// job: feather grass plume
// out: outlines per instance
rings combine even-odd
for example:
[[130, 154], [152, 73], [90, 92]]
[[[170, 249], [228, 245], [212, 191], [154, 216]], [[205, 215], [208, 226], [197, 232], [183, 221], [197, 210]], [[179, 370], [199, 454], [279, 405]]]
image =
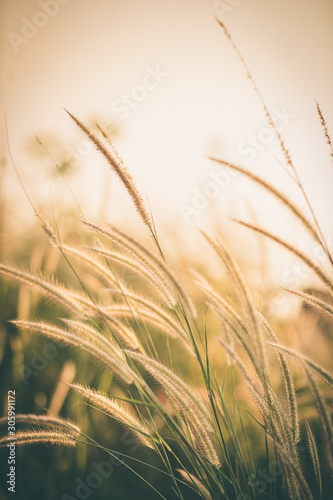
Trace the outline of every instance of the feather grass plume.
[[137, 189], [131, 176], [124, 165], [122, 160], [112, 146], [109, 146], [110, 150], [98, 139], [96, 135], [89, 130], [84, 124], [71, 113], [66, 110], [68, 114], [89, 139], [96, 147], [99, 152], [105, 157], [111, 168], [120, 180], [124, 186], [131, 198], [137, 211], [145, 225], [154, 233], [150, 216], [145, 206], [142, 198]]
[[309, 305], [314, 307], [327, 314], [332, 318], [333, 314], [333, 306], [308, 293], [301, 292], [297, 290], [293, 290], [286, 288], [283, 287], [283, 290], [295, 295], [302, 299], [303, 301]]
[[131, 384], [134, 379], [134, 374], [128, 365], [120, 349], [105, 338], [104, 340], [99, 333], [88, 327], [80, 323], [72, 322], [68, 322], [72, 329], [72, 332], [47, 323], [16, 320], [11, 322], [18, 327], [34, 332], [39, 333], [53, 340], [71, 345], [85, 351], [98, 361], [115, 373], [121, 380], [127, 384]]
[[[81, 432], [80, 428], [72, 422], [61, 418], [48, 415], [22, 414], [15, 414], [15, 422], [21, 424], [38, 426], [43, 427], [51, 428], [55, 430], [61, 430], [74, 436], [78, 436]], [[3, 416], [0, 420], [0, 425], [8, 425], [8, 418]]]
[[109, 239], [116, 244], [129, 253], [132, 257], [142, 269], [142, 275], [150, 275], [150, 280], [154, 281], [156, 285], [160, 287], [171, 306], [174, 307], [177, 302], [177, 293], [184, 304], [184, 305], [194, 318], [196, 314], [195, 308], [191, 300], [186, 291], [175, 275], [163, 260], [150, 252], [140, 244], [117, 229], [110, 226], [106, 228], [91, 223], [87, 221], [82, 221], [90, 228]]
[[296, 218], [304, 227], [306, 230], [313, 238], [316, 241], [321, 245], [322, 243], [319, 235], [316, 229], [311, 222], [307, 219], [299, 208], [289, 199], [282, 193], [272, 185], [265, 180], [253, 173], [236, 164], [223, 160], [212, 157], [208, 157], [213, 161], [223, 165], [247, 177], [252, 181], [256, 183], [262, 187], [273, 196], [287, 208]]
[[80, 314], [84, 314], [84, 310], [80, 303], [81, 297], [71, 292], [67, 289], [57, 284], [54, 284], [43, 279], [15, 268], [4, 265], [0, 263], [0, 273], [10, 277], [19, 282], [41, 292], [46, 296], [54, 300], [69, 310]]
[[185, 420], [194, 435], [196, 444], [198, 448], [212, 464], [219, 468], [220, 462], [213, 442], [212, 435], [213, 430], [211, 417], [206, 407], [184, 381], [168, 368], [157, 361], [144, 355], [130, 351], [124, 351], [127, 356], [143, 366], [153, 378], [158, 381], [174, 402], [178, 404], [183, 414]]
[[333, 146], [331, 138], [329, 133], [328, 130], [327, 124], [320, 107], [318, 102], [316, 102], [317, 111], [324, 133], [328, 146], [329, 144], [331, 158], [333, 159]]
[[278, 351], [283, 352], [287, 354], [297, 360], [303, 364], [305, 363], [311, 370], [322, 378], [329, 386], [333, 387], [333, 376], [323, 368], [312, 360], [306, 356], [292, 349], [275, 342], [267, 342], [267, 345], [269, 345]]
[[90, 403], [95, 407], [104, 412], [128, 428], [141, 444], [150, 448], [154, 448], [153, 443], [153, 438], [150, 434], [148, 428], [143, 425], [135, 416], [131, 414], [116, 402], [106, 395], [87, 387], [85, 387], [79, 384], [69, 384], [71, 388], [81, 395]]
[[329, 288], [331, 295], [333, 291], [333, 283], [331, 278], [311, 259], [300, 250], [294, 246], [290, 244], [281, 238], [264, 229], [242, 221], [234, 219], [237, 223], [263, 235], [282, 246], [301, 260], [318, 276], [318, 278]]
[[4, 436], [0, 437], [0, 447], [4, 447], [13, 442], [17, 445], [46, 444], [49, 445], [56, 445], [68, 447], [76, 447], [76, 439], [73, 435], [58, 431], [47, 431], [37, 430], [35, 431], [20, 431], [15, 433], [15, 439], [11, 436]]

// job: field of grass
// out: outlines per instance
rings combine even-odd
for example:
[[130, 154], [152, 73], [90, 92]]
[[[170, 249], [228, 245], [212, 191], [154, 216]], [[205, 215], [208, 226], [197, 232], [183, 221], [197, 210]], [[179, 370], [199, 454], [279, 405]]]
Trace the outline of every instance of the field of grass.
[[[285, 290], [304, 304], [297, 319], [283, 321], [273, 316], [265, 305], [266, 296], [258, 304], [256, 292], [220, 235], [201, 232], [205, 244], [200, 271], [182, 254], [175, 266], [182, 272], [176, 273], [161, 247], [153, 217], [129, 172], [107, 138], [95, 134], [70, 112], [70, 118], [97, 148], [127, 193], [145, 233], [139, 242], [126, 229], [79, 219], [64, 238], [31, 203], [37, 222], [11, 255], [7, 253], [0, 263], [1, 325], [1, 402], [3, 411], [1, 438], [1, 470], [9, 470], [9, 445], [15, 437], [16, 498], [74, 499], [86, 498], [243, 499], [331, 499], [333, 489], [332, 362], [329, 353], [332, 347], [333, 287], [333, 259], [288, 150], [247, 68], [270, 125], [276, 134], [284, 160], [284, 167], [304, 199], [302, 209], [267, 181], [241, 166], [216, 158], [210, 160], [247, 178], [277, 200], [322, 252], [326, 262], [320, 262], [270, 229], [241, 221], [237, 223], [290, 252], [313, 275], [316, 288]], [[322, 359], [312, 358], [311, 345], [305, 353], [295, 350], [290, 332], [304, 328], [312, 321], [316, 322], [314, 343], [321, 343]], [[209, 279], [207, 269], [225, 269], [224, 282]], [[323, 114], [318, 105], [319, 118], [332, 155], [332, 145]], [[1, 484], [1, 494], [7, 499], [8, 484]], [[191, 283], [187, 290], [182, 282]]]

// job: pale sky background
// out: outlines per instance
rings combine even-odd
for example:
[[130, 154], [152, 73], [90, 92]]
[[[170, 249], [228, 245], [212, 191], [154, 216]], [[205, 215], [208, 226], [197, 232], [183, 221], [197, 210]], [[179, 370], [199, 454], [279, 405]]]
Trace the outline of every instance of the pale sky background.
[[[22, 176], [33, 198], [57, 204], [66, 191], [63, 183], [52, 181], [52, 168], [36, 163], [27, 152], [27, 141], [35, 134], [55, 133], [66, 148], [84, 149], [83, 136], [64, 112], [63, 106], [86, 122], [95, 116], [108, 121], [116, 120], [121, 130], [114, 141], [142, 192], [147, 194], [157, 222], [178, 220], [183, 231], [221, 219], [227, 214], [249, 218], [250, 201], [255, 213], [263, 216], [263, 223], [271, 222], [285, 228], [290, 218], [280, 213], [239, 178], [234, 178], [199, 214], [183, 219], [184, 206], [193, 207], [198, 192], [202, 193], [219, 168], [203, 156], [207, 154], [218, 155], [262, 174], [294, 196], [280, 167], [266, 150], [258, 152], [252, 161], [238, 150], [250, 137], [267, 136], [265, 115], [240, 62], [214, 17], [220, 14], [243, 55], [273, 115], [284, 111], [288, 114], [282, 132], [326, 234], [333, 239], [332, 208], [333, 165], [316, 115], [315, 98], [319, 102], [325, 114], [329, 128], [333, 130], [333, 2], [329, 0], [162, 0], [39, 0], [1, 0], [1, 95], [2, 109], [7, 115], [11, 147]], [[77, 175], [69, 180], [87, 216], [95, 219], [103, 211], [106, 220], [118, 220], [130, 204], [122, 190], [117, 188], [107, 168], [93, 152], [85, 156], [76, 168]], [[124, 94], [133, 93], [141, 99], [142, 94], [134, 89], [141, 85], [150, 70], [158, 66], [166, 76], [123, 118], [116, 105]], [[8, 193], [8, 209], [19, 218], [31, 213], [22, 195], [9, 164], [4, 186]], [[19, 39], [27, 28], [27, 21], [40, 25], [29, 39]], [[3, 112], [1, 122], [2, 156], [6, 154]], [[281, 157], [275, 141], [267, 145]], [[55, 8], [53, 17], [44, 11]]]

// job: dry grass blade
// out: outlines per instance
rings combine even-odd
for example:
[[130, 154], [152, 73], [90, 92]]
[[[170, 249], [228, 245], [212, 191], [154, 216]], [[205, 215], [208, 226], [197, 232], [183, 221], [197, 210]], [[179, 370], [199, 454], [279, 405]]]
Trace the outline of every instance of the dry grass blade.
[[122, 160], [112, 146], [110, 145], [111, 151], [98, 139], [96, 135], [89, 130], [83, 123], [72, 114], [66, 110], [69, 115], [78, 126], [87, 136], [91, 142], [95, 145], [98, 150], [107, 160], [111, 168], [119, 178], [132, 199], [137, 211], [146, 226], [147, 225], [153, 234], [153, 229], [150, 216], [144, 204], [143, 200], [136, 187], [131, 176], [124, 165]]
[[141, 320], [166, 332], [164, 333], [172, 338], [177, 338], [178, 332], [169, 324], [165, 321], [158, 315], [153, 312], [146, 309], [142, 307], [137, 306], [133, 307], [128, 305], [117, 304], [115, 305], [107, 306], [103, 309], [108, 313], [115, 317], [124, 318], [135, 319], [136, 321]]
[[119, 422], [129, 428], [129, 429], [142, 445], [150, 448], [154, 448], [152, 443], [153, 439], [150, 435], [148, 428], [143, 425], [135, 416], [131, 414], [116, 402], [108, 397], [107, 395], [97, 392], [89, 387], [85, 387], [79, 384], [70, 384], [70, 387], [83, 396], [87, 401]]
[[198, 275], [200, 279], [196, 283], [205, 294], [212, 309], [215, 313], [222, 321], [227, 326], [226, 331], [231, 333], [233, 339], [235, 336], [236, 338], [247, 354], [256, 371], [260, 370], [255, 354], [255, 350], [253, 341], [242, 319], [232, 306], [224, 299], [204, 280]]
[[[117, 341], [121, 346], [125, 346], [129, 349], [138, 350], [142, 350], [142, 347], [134, 331], [129, 327], [123, 324], [115, 318], [106, 312], [103, 312], [103, 318], [108, 326], [109, 326], [111, 330], [113, 335], [117, 340]], [[96, 307], [96, 310], [99, 314], [100, 309]]]
[[59, 431], [45, 431], [37, 430], [35, 431], [20, 431], [15, 433], [15, 437], [10, 436], [6, 436], [0, 437], [0, 447], [4, 447], [11, 444], [20, 445], [43, 444], [52, 445], [56, 445], [70, 447], [76, 447], [76, 439], [73, 435], [64, 433]]
[[297, 458], [296, 450], [289, 424], [286, 418], [282, 407], [277, 397], [266, 381], [265, 388], [266, 399], [261, 393], [257, 385], [249, 373], [245, 365], [233, 349], [225, 342], [222, 339], [218, 338], [219, 343], [224, 347], [235, 362], [242, 374], [248, 389], [265, 422], [267, 427], [276, 437], [280, 443], [284, 445], [295, 461]]
[[272, 411], [271, 419], [275, 421], [278, 428], [280, 429], [282, 437], [282, 444], [296, 464], [298, 462], [297, 444], [295, 440], [293, 430], [291, 427], [289, 417], [286, 413], [279, 399], [273, 389], [269, 385], [266, 390], [267, 400]]
[[[35, 425], [43, 427], [50, 427], [53, 429], [58, 429], [76, 436], [81, 433], [81, 429], [76, 425], [72, 422], [58, 417], [54, 417], [47, 415], [23, 414], [15, 414], [15, 422], [20, 424]], [[0, 425], [8, 425], [8, 418], [3, 416], [0, 420]]]
[[329, 277], [320, 267], [316, 265], [314, 261], [307, 256], [300, 250], [295, 247], [279, 237], [262, 228], [253, 225], [239, 220], [235, 220], [235, 222], [254, 231], [259, 233], [277, 243], [292, 253], [306, 264], [318, 277], [330, 290], [331, 294], [333, 291], [333, 285], [332, 281]]

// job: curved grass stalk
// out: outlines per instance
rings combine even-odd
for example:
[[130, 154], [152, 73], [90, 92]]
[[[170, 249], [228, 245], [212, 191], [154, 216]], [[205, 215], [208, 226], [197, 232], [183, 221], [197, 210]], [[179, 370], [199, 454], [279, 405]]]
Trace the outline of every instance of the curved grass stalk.
[[129, 301], [133, 301], [143, 306], [154, 314], [158, 318], [164, 323], [168, 325], [175, 333], [179, 337], [183, 340], [187, 342], [190, 348], [189, 339], [187, 335], [179, 326], [170, 313], [158, 305], [150, 301], [145, 298], [135, 294], [125, 291], [114, 292], [122, 296]]
[[122, 248], [130, 253], [133, 258], [137, 261], [138, 265], [143, 267], [143, 272], [150, 274], [151, 278], [161, 289], [168, 300], [170, 305], [174, 307], [177, 301], [175, 293], [172, 286], [162, 271], [156, 267], [149, 254], [149, 258], [144, 254], [148, 253], [138, 244], [134, 244], [133, 240], [129, 238], [113, 228], [107, 229], [84, 220], [83, 223], [90, 228], [109, 239]]
[[243, 66], [245, 70], [247, 78], [249, 78], [252, 83], [254, 90], [258, 97], [260, 101], [264, 111], [269, 124], [276, 134], [279, 142], [281, 151], [282, 151], [286, 161], [287, 165], [291, 167], [293, 171], [295, 170], [290, 154], [283, 141], [281, 134], [277, 128], [275, 124], [271, 114], [264, 100], [254, 79], [246, 63], [244, 58], [241, 53], [227, 29], [225, 25], [221, 20], [217, 19], [218, 24], [221, 26], [227, 38], [231, 44]]
[[89, 311], [97, 312], [107, 323], [110, 327], [113, 334], [125, 344], [127, 348], [137, 349], [141, 348], [140, 344], [133, 331], [128, 327], [108, 315], [103, 315], [101, 307], [90, 299], [70, 290], [37, 277], [29, 273], [24, 272], [14, 268], [0, 264], [0, 272], [15, 279], [15, 280], [43, 293], [47, 297], [51, 298], [71, 311], [85, 317], [87, 316]]
[[303, 214], [299, 208], [295, 205], [282, 193], [278, 190], [272, 185], [263, 179], [259, 176], [245, 169], [240, 166], [221, 159], [217, 159], [213, 157], [208, 157], [213, 161], [223, 165], [247, 177], [252, 181], [256, 183], [262, 187], [285, 206], [296, 218], [303, 225], [306, 230], [312, 237], [318, 243], [322, 246], [322, 242], [320, 237], [316, 229], [312, 224]]
[[317, 266], [313, 260], [306, 256], [303, 252], [279, 237], [262, 228], [253, 225], [239, 220], [235, 220], [235, 222], [256, 232], [263, 235], [282, 246], [292, 253], [305, 263], [319, 278], [329, 289], [332, 295], [333, 289], [333, 283], [329, 276]]
[[213, 306], [212, 307], [216, 313], [227, 325], [234, 339], [235, 337], [239, 343], [242, 347], [247, 355], [253, 366], [259, 379], [263, 378], [262, 377], [262, 373], [260, 363], [258, 363], [257, 357], [255, 353], [255, 350], [253, 346], [252, 339], [247, 338], [244, 334], [242, 330], [236, 325], [226, 316], [218, 309]]
[[260, 368], [256, 359], [253, 341], [242, 319], [232, 306], [224, 299], [204, 280], [200, 276], [200, 281], [195, 282], [205, 294], [208, 298], [208, 302], [215, 313], [222, 321], [227, 323], [229, 329], [233, 336], [235, 336], [245, 351], [249, 358], [257, 373], [260, 374]]
[[[140, 312], [144, 318], [152, 321], [159, 326], [164, 327], [169, 326], [167, 332], [172, 336], [178, 336], [189, 352], [193, 354], [188, 338], [184, 331], [179, 327], [170, 314], [159, 306], [150, 302], [148, 300], [133, 294], [127, 291], [125, 285], [121, 284], [118, 279], [116, 280], [112, 273], [104, 266], [94, 259], [92, 259], [87, 255], [68, 246], [63, 246], [63, 249], [69, 253], [76, 256], [85, 262], [96, 271], [102, 279], [108, 283], [116, 285], [121, 290], [113, 290], [112, 293], [116, 293], [128, 299], [133, 300], [143, 305], [152, 311], [153, 315], [146, 312], [141, 309]], [[109, 313], [113, 311], [112, 307], [104, 308], [100, 307], [99, 310]], [[128, 309], [128, 314], [126, 315], [124, 310], [122, 316], [132, 316], [135, 314], [133, 310]], [[89, 308], [94, 307], [92, 303], [90, 303]], [[117, 310], [117, 306], [115, 306], [115, 310]]]
[[266, 424], [270, 431], [288, 451], [286, 451], [297, 463], [297, 453], [295, 444], [289, 423], [284, 414], [284, 411], [277, 397], [271, 387], [266, 384], [265, 391], [266, 399], [261, 393], [257, 385], [252, 378], [243, 362], [232, 348], [219, 338], [218, 340], [220, 343], [227, 351], [236, 363], [246, 381], [247, 387], [255, 403], [263, 417]]
[[245, 364], [232, 347], [230, 346], [224, 341], [220, 338], [217, 338], [218, 341], [224, 348], [236, 363], [236, 364], [241, 372], [243, 377], [246, 381], [247, 384], [251, 387], [253, 391], [260, 395], [262, 397], [260, 390], [258, 386], [251, 376]]
[[216, 310], [220, 307], [229, 315], [244, 332], [248, 334], [246, 327], [240, 316], [230, 304], [230, 303], [223, 299], [220, 294], [213, 289], [207, 281], [202, 278], [198, 273], [194, 273], [199, 279], [195, 282], [208, 298], [209, 303], [215, 306]]
[[149, 324], [163, 330], [170, 337], [175, 339], [178, 335], [178, 332], [174, 330], [172, 326], [166, 322], [158, 315], [142, 307], [137, 307], [133, 308], [126, 305], [120, 304], [108, 306], [104, 308], [105, 311], [115, 317], [131, 319], [140, 320], [140, 319]]
[[298, 462], [297, 445], [294, 439], [293, 429], [291, 427], [289, 418], [286, 417], [285, 412], [276, 394], [270, 386], [268, 386], [267, 394], [268, 396], [268, 403], [272, 411], [272, 419], [275, 419], [277, 426], [281, 429], [282, 439], [282, 443], [285, 448], [296, 464]]

